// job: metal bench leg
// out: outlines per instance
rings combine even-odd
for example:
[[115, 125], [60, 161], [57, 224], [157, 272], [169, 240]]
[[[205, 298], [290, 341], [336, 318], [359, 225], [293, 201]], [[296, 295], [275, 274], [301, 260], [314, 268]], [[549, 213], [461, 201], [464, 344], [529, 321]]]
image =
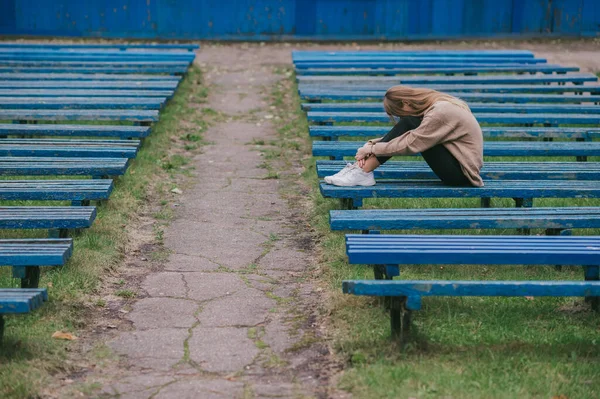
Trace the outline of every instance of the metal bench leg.
[[[585, 280], [588, 281], [600, 281], [600, 266], [584, 266]], [[585, 301], [591, 304], [592, 309], [597, 312], [600, 311], [600, 297], [595, 296], [593, 297], [585, 297]]]
[[50, 229], [48, 233], [48, 238], [68, 238], [68, 229]]
[[491, 198], [489, 197], [482, 197], [480, 200], [480, 204], [481, 208], [490, 208], [491, 206]]
[[40, 270], [39, 266], [27, 266], [23, 267], [12, 267], [13, 274], [13, 278], [20, 279], [21, 281], [21, 288], [38, 288], [40, 275]]
[[[581, 162], [587, 162], [587, 156], [577, 156], [576, 159], [576, 161]], [[589, 141], [584, 138], [576, 138], [576, 141], [578, 142]]]
[[390, 297], [390, 313], [391, 331], [392, 339], [396, 339], [401, 343], [406, 342], [410, 336], [411, 328], [411, 317], [412, 315], [410, 310], [406, 309], [405, 304], [407, 300], [407, 297]]
[[[515, 206], [518, 208], [520, 207], [524, 207], [531, 208], [533, 205], [533, 199], [531, 198], [514, 198], [515, 202]], [[530, 229], [517, 229], [518, 234], [527, 235], [531, 234], [530, 233]]]
[[[571, 236], [572, 234], [572, 230], [570, 229], [550, 228], [547, 228], [545, 232], [545, 235], [550, 236], [558, 236], [556, 235], [565, 236]], [[556, 265], [554, 266], [557, 271], [561, 271], [562, 269], [562, 265]]]

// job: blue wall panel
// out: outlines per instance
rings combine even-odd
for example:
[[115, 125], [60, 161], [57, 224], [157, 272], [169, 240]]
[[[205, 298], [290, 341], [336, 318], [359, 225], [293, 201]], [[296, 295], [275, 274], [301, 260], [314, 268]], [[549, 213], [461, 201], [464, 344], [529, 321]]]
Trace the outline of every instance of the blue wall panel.
[[301, 39], [396, 40], [489, 37], [558, 35], [563, 36], [600, 36], [600, 0], [0, 0], [0, 35], [23, 35], [187, 39], [236, 39], [240, 40]]

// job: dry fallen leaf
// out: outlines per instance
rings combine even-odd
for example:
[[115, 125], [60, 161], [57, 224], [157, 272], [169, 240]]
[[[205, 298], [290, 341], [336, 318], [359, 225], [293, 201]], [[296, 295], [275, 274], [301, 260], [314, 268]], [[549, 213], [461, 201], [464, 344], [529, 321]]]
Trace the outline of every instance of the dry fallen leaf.
[[69, 340], [76, 340], [79, 338], [74, 335], [70, 333], [66, 333], [61, 331], [57, 331], [52, 334], [52, 338], [58, 339]]
[[531, 301], [535, 300], [534, 299], [534, 297], [532, 296], [525, 296], [525, 299]]
[[53, 286], [52, 282], [48, 282], [47, 284], [47, 288], [52, 288]]

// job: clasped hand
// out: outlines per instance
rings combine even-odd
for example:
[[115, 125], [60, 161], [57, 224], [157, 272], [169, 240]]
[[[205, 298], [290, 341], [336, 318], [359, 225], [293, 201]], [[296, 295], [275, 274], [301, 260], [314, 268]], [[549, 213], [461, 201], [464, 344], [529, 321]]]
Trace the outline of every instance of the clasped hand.
[[371, 156], [373, 155], [372, 150], [373, 144], [369, 143], [366, 143], [363, 147], [359, 148], [355, 156], [358, 166], [362, 168], [365, 164], [366, 160]]

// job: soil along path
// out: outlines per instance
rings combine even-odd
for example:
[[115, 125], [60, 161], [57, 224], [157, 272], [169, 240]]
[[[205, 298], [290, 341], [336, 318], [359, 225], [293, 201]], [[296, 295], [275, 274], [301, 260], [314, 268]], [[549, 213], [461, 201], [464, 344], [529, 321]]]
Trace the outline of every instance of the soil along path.
[[312, 316], [315, 300], [313, 287], [304, 278], [312, 261], [311, 239], [296, 218], [298, 214], [280, 195], [281, 179], [273, 178], [264, 164], [264, 152], [278, 136], [270, 121], [276, 120], [268, 99], [274, 84], [286, 75], [276, 73], [275, 63], [288, 61], [290, 50], [281, 48], [276, 56], [257, 45], [204, 47], [196, 60], [205, 73], [205, 82], [210, 88], [209, 101], [201, 112], [219, 116], [203, 138], [209, 143], [195, 159], [195, 184], [179, 196], [176, 217], [164, 233], [165, 246], [171, 253], [162, 270], [147, 275], [140, 288], [148, 295], [133, 303], [131, 311], [124, 316], [132, 323], [132, 330], [119, 332], [106, 345], [122, 358], [118, 380], [104, 384], [101, 397], [137, 398], [273, 398], [328, 397], [326, 377], [321, 377], [330, 352], [318, 341]]

